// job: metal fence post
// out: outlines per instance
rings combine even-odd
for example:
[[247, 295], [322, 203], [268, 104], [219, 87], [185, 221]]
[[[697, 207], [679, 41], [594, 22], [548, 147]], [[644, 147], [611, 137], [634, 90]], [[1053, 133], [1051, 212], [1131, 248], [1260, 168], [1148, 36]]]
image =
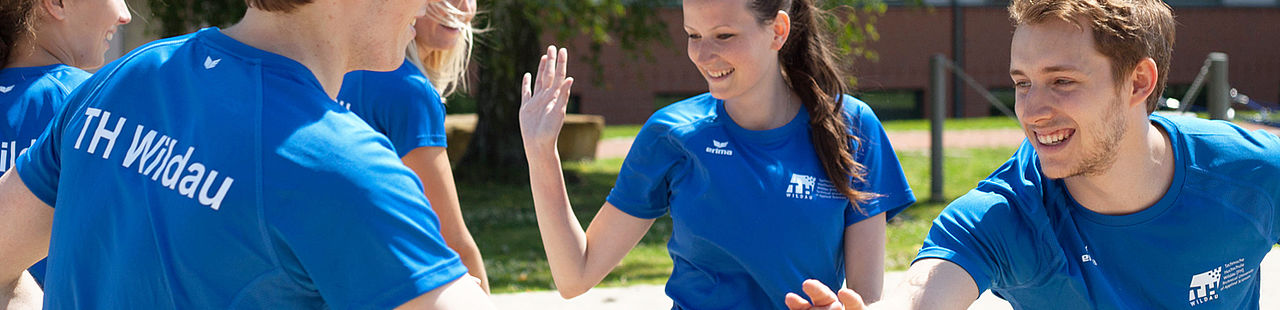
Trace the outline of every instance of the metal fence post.
[[1229, 98], [1229, 88], [1230, 90], [1228, 75], [1228, 58], [1227, 54], [1219, 52], [1209, 53], [1209, 58], [1211, 62], [1209, 75], [1208, 104], [1209, 115], [1211, 119], [1218, 120], [1228, 120]]
[[943, 148], [943, 126], [946, 113], [946, 91], [945, 56], [936, 53], [932, 58], [930, 64], [931, 77], [930, 86], [931, 99], [929, 103], [931, 108], [930, 123], [931, 140], [930, 149], [930, 202], [943, 202], [945, 199], [943, 191], [943, 165], [944, 161]]

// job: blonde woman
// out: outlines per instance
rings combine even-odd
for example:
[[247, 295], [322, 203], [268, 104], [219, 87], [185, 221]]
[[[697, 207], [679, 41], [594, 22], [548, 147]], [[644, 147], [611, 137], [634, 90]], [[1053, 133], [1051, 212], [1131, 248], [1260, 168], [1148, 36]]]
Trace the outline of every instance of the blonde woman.
[[457, 252], [471, 275], [478, 279], [487, 292], [488, 283], [481, 255], [463, 220], [446, 149], [443, 97], [465, 87], [465, 75], [470, 56], [473, 30], [470, 23], [476, 12], [475, 0], [448, 0], [429, 4], [427, 14], [416, 21], [414, 42], [407, 49], [405, 62], [396, 70], [389, 72], [355, 71], [346, 75], [338, 98], [339, 102], [367, 122], [372, 128], [386, 136], [404, 164], [413, 170], [421, 181], [426, 195], [441, 224], [441, 232], [450, 248]]

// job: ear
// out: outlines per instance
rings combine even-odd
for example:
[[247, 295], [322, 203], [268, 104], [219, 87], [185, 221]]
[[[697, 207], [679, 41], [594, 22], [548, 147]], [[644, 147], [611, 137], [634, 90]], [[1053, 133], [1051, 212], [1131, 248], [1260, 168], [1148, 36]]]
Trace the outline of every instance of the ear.
[[38, 7], [44, 10], [50, 17], [56, 20], [65, 20], [67, 16], [66, 15], [66, 9], [64, 3], [67, 0], [39, 0]]
[[775, 18], [771, 28], [773, 31], [774, 36], [770, 47], [774, 50], [780, 50], [787, 40], [789, 36], [791, 28], [791, 23], [789, 15], [784, 11], [779, 10]]
[[1131, 88], [1129, 101], [1128, 104], [1133, 105], [1135, 104], [1142, 105], [1145, 110], [1147, 99], [1151, 96], [1159, 95], [1154, 93], [1158, 79], [1160, 73], [1155, 62], [1152, 58], [1147, 57], [1138, 62], [1130, 76], [1127, 82]]

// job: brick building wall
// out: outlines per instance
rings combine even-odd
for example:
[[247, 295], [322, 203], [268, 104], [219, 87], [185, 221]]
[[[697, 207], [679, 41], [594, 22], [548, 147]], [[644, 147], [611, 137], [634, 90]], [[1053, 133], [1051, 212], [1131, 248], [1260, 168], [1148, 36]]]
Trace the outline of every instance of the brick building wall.
[[[1209, 52], [1219, 51], [1228, 53], [1231, 85], [1259, 101], [1280, 102], [1280, 8], [1270, 7], [1175, 7], [1174, 12], [1178, 21], [1177, 36], [1169, 81], [1170, 85], [1189, 85]], [[609, 124], [641, 124], [655, 109], [655, 100], [660, 97], [697, 94], [706, 91], [706, 84], [687, 57], [680, 10], [676, 7], [662, 10], [661, 17], [667, 22], [671, 47], [656, 45], [651, 49], [654, 61], [630, 58], [616, 48], [605, 48], [602, 57], [606, 69], [602, 77], [593, 76], [586, 64], [576, 59], [571, 62], [571, 73], [579, 82], [574, 86], [581, 113], [604, 115]], [[890, 7], [877, 24], [881, 39], [871, 45], [879, 54], [879, 61], [848, 64], [859, 79], [859, 89], [865, 91], [916, 91], [920, 98], [928, 98], [929, 56], [940, 53], [950, 57], [952, 46], [951, 12], [949, 8]], [[988, 89], [1007, 89], [1012, 87], [1008, 74], [1009, 47], [1013, 30], [1004, 7], [964, 7], [965, 70]], [[964, 116], [985, 116], [990, 111], [987, 102], [976, 92], [966, 89]]]

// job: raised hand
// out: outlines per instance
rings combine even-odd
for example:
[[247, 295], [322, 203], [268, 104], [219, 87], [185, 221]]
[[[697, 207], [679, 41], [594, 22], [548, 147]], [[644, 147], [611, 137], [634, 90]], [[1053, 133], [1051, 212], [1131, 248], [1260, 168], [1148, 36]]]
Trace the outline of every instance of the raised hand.
[[831, 291], [831, 289], [817, 280], [811, 279], [804, 282], [802, 288], [805, 294], [811, 297], [813, 301], [812, 304], [799, 295], [794, 293], [787, 293], [785, 299], [785, 304], [792, 310], [861, 310], [867, 308], [862, 299], [858, 294], [849, 289], [841, 289], [838, 294]]
[[554, 46], [549, 46], [546, 54], [541, 57], [535, 82], [529, 72], [523, 76], [521, 92], [521, 105], [519, 114], [521, 131], [526, 153], [530, 155], [539, 154], [555, 154], [557, 138], [562, 128], [573, 78], [566, 76], [567, 50], [563, 48], [558, 49]]

